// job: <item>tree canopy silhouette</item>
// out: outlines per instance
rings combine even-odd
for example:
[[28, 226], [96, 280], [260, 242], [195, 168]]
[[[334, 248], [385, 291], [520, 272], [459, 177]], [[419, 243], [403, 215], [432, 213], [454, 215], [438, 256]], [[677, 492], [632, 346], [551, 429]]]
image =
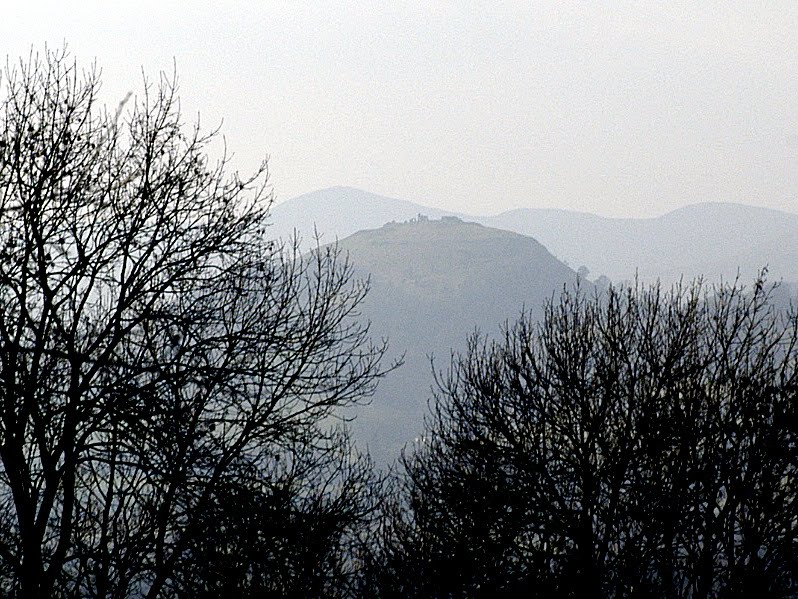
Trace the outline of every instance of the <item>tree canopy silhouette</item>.
[[48, 51], [6, 69], [0, 118], [0, 564], [0, 592], [8, 596], [35, 597], [216, 596], [227, 590], [235, 594], [321, 595], [338, 593], [351, 572], [345, 549], [360, 522], [374, 510], [368, 460], [350, 451], [345, 430], [335, 424], [336, 409], [368, 398], [382, 372], [383, 344], [371, 344], [367, 327], [354, 317], [367, 289], [333, 247], [302, 257], [295, 248], [266, 241], [269, 202], [266, 163], [248, 178], [229, 173], [226, 158], [211, 162], [207, 147], [217, 136], [182, 124], [173, 79], [146, 85], [142, 94], [111, 113], [98, 104], [99, 74], [79, 69], [66, 51]]
[[798, 396], [798, 319], [795, 312], [783, 313], [770, 305], [768, 286], [761, 280], [748, 292], [736, 283], [709, 289], [698, 283], [665, 292], [658, 287], [613, 288], [593, 297], [576, 288], [550, 304], [540, 325], [523, 316], [498, 343], [472, 336], [467, 353], [454, 357], [448, 374], [441, 378], [425, 436], [403, 457], [404, 473], [395, 483], [401, 499], [388, 508], [366, 586], [374, 596], [466, 597], [522, 594], [526, 596], [685, 597], [794, 596], [798, 589]]

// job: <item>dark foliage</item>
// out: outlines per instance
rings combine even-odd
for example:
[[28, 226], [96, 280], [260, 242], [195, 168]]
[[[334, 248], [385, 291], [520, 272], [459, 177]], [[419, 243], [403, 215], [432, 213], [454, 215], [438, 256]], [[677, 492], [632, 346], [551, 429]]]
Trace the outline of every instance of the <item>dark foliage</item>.
[[390, 597], [555, 596], [678, 597], [794, 596], [798, 591], [798, 444], [798, 318], [771, 307], [763, 280], [748, 293], [736, 284], [707, 291], [700, 283], [665, 293], [658, 288], [609, 289], [600, 297], [569, 291], [549, 306], [540, 326], [523, 317], [500, 342], [488, 343], [476, 336], [440, 382], [427, 432], [403, 459], [404, 475], [396, 480], [398, 499], [387, 511], [364, 585], [370, 595]]
[[368, 329], [354, 318], [367, 286], [354, 280], [348, 263], [332, 247], [302, 258], [295, 249], [267, 242], [266, 165], [248, 179], [226, 173], [226, 158], [212, 164], [206, 153], [216, 134], [182, 126], [172, 81], [146, 86], [143, 96], [111, 114], [98, 106], [98, 74], [80, 71], [64, 52], [50, 52], [7, 69], [0, 112], [0, 560], [0, 591], [4, 596], [57, 597], [332, 595], [345, 593], [353, 569], [346, 546], [374, 509], [369, 463], [350, 451], [345, 432], [335, 425], [337, 409], [368, 398], [382, 372], [383, 347], [370, 344]]

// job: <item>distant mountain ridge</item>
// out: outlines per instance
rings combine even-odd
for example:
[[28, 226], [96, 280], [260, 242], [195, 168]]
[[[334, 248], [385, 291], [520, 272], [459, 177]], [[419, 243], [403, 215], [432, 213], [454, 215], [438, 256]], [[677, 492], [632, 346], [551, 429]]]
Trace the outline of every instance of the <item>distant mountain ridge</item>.
[[667, 285], [683, 277], [689, 279], [702, 275], [711, 280], [734, 278], [739, 270], [742, 280], [751, 280], [764, 265], [769, 266], [771, 280], [798, 281], [798, 214], [731, 203], [705, 203], [689, 205], [658, 217], [639, 219], [620, 219], [558, 209], [515, 209], [493, 216], [473, 216], [439, 210], [346, 187], [337, 187], [309, 193], [276, 205], [273, 210], [273, 235], [286, 238], [296, 227], [307, 242], [313, 235], [314, 223], [321, 234], [323, 243], [342, 238], [363, 229], [373, 229], [393, 220], [404, 221], [421, 214], [436, 218], [453, 215], [489, 226], [531, 236], [572, 267], [586, 266], [594, 277], [604, 274], [614, 281], [630, 280], [638, 276], [646, 282], [659, 278]]
[[681, 278], [690, 279], [702, 276], [711, 281], [734, 278], [739, 273], [743, 281], [752, 280], [764, 266], [768, 266], [771, 280], [798, 281], [798, 215], [769, 209], [729, 203], [701, 203], [683, 207], [658, 217], [642, 219], [613, 219], [590, 214], [548, 210], [520, 209], [482, 220], [496, 227], [509, 229], [534, 236], [556, 255], [575, 265], [585, 264], [594, 275], [605, 274], [615, 281], [632, 279], [636, 276], [645, 281], [660, 279], [667, 285]]

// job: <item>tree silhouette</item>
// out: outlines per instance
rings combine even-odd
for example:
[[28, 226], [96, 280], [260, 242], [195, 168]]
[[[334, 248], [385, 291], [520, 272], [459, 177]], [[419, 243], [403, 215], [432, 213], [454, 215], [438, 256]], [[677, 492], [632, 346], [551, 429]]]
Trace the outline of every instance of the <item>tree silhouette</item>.
[[226, 157], [213, 164], [206, 152], [217, 135], [182, 125], [173, 80], [147, 84], [141, 98], [111, 114], [98, 105], [99, 78], [96, 71], [81, 72], [64, 50], [37, 55], [6, 70], [0, 127], [0, 587], [4, 595], [25, 597], [214, 595], [228, 588], [236, 594], [335, 594], [352, 566], [343, 553], [348, 537], [373, 508], [368, 461], [349, 452], [345, 432], [334, 423], [337, 409], [368, 397], [382, 373], [383, 345], [374, 346], [355, 312], [367, 289], [333, 247], [302, 257], [295, 247], [266, 242], [269, 199], [265, 163], [250, 178], [228, 173]]
[[736, 283], [709, 290], [699, 283], [664, 292], [659, 288], [612, 288], [591, 297], [578, 288], [550, 304], [539, 327], [523, 316], [498, 343], [472, 336], [466, 354], [454, 357], [448, 374], [440, 379], [425, 437], [403, 457], [404, 474], [396, 480], [399, 499], [387, 510], [364, 584], [374, 596], [427, 596], [450, 597], [513, 595], [542, 596], [662, 596], [685, 597], [793, 596], [798, 590], [798, 500], [796, 486], [798, 413], [798, 317], [772, 308], [767, 285], [760, 279], [749, 293]]

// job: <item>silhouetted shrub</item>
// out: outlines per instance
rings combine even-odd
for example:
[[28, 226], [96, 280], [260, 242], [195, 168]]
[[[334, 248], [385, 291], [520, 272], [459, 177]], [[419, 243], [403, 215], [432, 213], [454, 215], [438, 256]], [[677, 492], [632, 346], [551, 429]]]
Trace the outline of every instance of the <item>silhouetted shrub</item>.
[[375, 596], [458, 597], [512, 595], [538, 596], [675, 597], [788, 596], [798, 593], [798, 490], [795, 471], [798, 466], [798, 318], [770, 307], [764, 280], [748, 293], [736, 284], [708, 290], [699, 283], [665, 293], [659, 288], [612, 288], [596, 297], [575, 289], [550, 305], [540, 326], [522, 317], [498, 343], [472, 337], [466, 354], [453, 357], [449, 373], [441, 378], [425, 436], [403, 457], [404, 473], [396, 480], [398, 500], [387, 511], [364, 585]]
[[352, 567], [345, 546], [373, 509], [369, 463], [350, 452], [343, 433], [332, 424], [337, 410], [368, 397], [380, 376], [384, 346], [374, 346], [354, 315], [367, 290], [333, 247], [302, 257], [295, 248], [267, 241], [268, 196], [265, 164], [249, 178], [227, 174], [226, 158], [214, 164], [205, 153], [217, 135], [182, 125], [173, 82], [148, 83], [141, 99], [110, 114], [98, 106], [99, 78], [95, 71], [81, 72], [64, 52], [49, 52], [7, 69], [0, 113], [0, 570], [0, 591], [4, 596], [55, 597], [294, 594], [307, 596], [343, 594]]

